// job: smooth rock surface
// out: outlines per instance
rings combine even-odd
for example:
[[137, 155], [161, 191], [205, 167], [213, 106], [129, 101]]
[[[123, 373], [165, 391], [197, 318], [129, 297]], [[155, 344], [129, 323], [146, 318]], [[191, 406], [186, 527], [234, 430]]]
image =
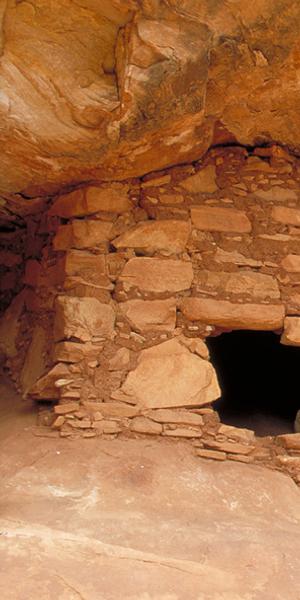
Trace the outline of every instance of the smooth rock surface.
[[[0, 436], [6, 440], [0, 451], [0, 473], [1, 477], [0, 558], [1, 563], [0, 596], [6, 600], [41, 599], [62, 600], [199, 600], [298, 600], [300, 593], [300, 511], [299, 490], [287, 476], [257, 466], [203, 459], [192, 455], [191, 447], [182, 442], [166, 440], [64, 440], [57, 437], [39, 437], [43, 434], [34, 427], [34, 414], [24, 414], [12, 393], [1, 386], [1, 409]], [[199, 454], [218, 459], [222, 453], [198, 449]]]
[[164, 408], [198, 406], [204, 405], [220, 397], [220, 390], [214, 368], [209, 362], [193, 354], [177, 340], [173, 339], [140, 352], [137, 368], [129, 373], [121, 389], [125, 399], [144, 408]]

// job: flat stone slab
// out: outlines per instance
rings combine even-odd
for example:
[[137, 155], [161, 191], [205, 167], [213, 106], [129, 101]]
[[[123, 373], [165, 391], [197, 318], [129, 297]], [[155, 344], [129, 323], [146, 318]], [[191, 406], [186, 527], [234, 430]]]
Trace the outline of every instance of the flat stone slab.
[[193, 270], [191, 262], [172, 259], [163, 259], [143, 257], [129, 259], [118, 279], [128, 286], [136, 287], [143, 291], [158, 293], [170, 292], [172, 293], [182, 291], [190, 288], [193, 280]]
[[227, 328], [234, 329], [265, 330], [275, 330], [282, 327], [285, 313], [283, 305], [272, 305], [244, 303], [234, 303], [227, 301], [193, 297], [186, 298], [181, 302], [180, 306], [183, 313], [186, 318], [191, 321], [201, 321], [205, 323], [216, 325]]
[[201, 207], [191, 207], [191, 213], [192, 223], [197, 229], [205, 231], [235, 232], [238, 233], [249, 233], [251, 230], [251, 224], [245, 212], [240, 210], [229, 208], [199, 206]]
[[115, 239], [111, 243], [117, 248], [136, 248], [146, 254], [152, 253], [156, 251], [164, 251], [168, 253], [179, 253], [184, 251], [187, 243], [191, 228], [190, 222], [181, 220], [170, 219], [159, 221], [150, 220], [140, 223]]
[[172, 331], [175, 329], [176, 321], [176, 299], [174, 298], [163, 300], [153, 300], [149, 301], [145, 300], [130, 300], [126, 302], [120, 303], [118, 308], [128, 321], [133, 330], [141, 332], [154, 331]]

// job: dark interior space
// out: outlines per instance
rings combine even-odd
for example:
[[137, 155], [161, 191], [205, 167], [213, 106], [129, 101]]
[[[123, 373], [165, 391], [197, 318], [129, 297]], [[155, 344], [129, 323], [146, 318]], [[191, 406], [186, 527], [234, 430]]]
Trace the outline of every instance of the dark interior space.
[[293, 432], [293, 424], [297, 411], [300, 407], [300, 389], [299, 382], [300, 348], [280, 345], [280, 336], [271, 332], [253, 331], [233, 331], [213, 337], [207, 339], [212, 361], [216, 369], [222, 393], [221, 399], [215, 402], [214, 406], [218, 412], [223, 423], [252, 429], [260, 436]]

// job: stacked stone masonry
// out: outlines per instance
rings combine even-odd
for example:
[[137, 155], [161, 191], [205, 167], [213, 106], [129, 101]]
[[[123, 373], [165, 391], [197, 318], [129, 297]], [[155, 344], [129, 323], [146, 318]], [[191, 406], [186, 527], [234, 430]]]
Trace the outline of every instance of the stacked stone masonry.
[[42, 212], [35, 239], [40, 252], [28, 257], [20, 291], [0, 321], [0, 338], [9, 368], [23, 394], [39, 400], [55, 400], [54, 416], [50, 419], [53, 435], [75, 437], [160, 435], [165, 437], [191, 439], [198, 455], [219, 460], [261, 461], [289, 472], [300, 482], [300, 451], [299, 434], [257, 440], [253, 432], [222, 425], [212, 404], [221, 394], [205, 341], [206, 337], [235, 329], [276, 331], [284, 344], [300, 346], [300, 161], [279, 147], [258, 148], [251, 153], [237, 146], [212, 149], [200, 163], [176, 167], [138, 179], [110, 184], [99, 183], [79, 188], [50, 200], [47, 211]]

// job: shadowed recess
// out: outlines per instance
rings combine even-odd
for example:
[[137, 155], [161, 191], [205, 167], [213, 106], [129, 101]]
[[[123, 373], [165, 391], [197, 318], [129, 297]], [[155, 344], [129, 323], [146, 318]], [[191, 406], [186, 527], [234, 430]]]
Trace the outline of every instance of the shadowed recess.
[[207, 339], [211, 355], [211, 359], [216, 369], [223, 396], [214, 405], [224, 423], [253, 429], [258, 435], [273, 435], [293, 431], [293, 423], [296, 413], [300, 406], [300, 398], [298, 386], [300, 357], [300, 348], [285, 346], [280, 343], [280, 337], [272, 332], [252, 331], [235, 331]]

